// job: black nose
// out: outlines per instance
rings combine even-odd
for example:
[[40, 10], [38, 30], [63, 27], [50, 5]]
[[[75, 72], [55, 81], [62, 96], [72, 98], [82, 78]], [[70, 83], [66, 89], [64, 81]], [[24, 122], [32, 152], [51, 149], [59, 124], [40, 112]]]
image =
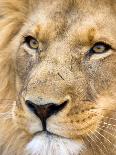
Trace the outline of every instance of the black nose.
[[35, 113], [35, 115], [39, 117], [41, 121], [43, 126], [43, 130], [46, 130], [46, 122], [47, 118], [48, 118], [53, 115], [56, 114], [63, 109], [64, 109], [64, 108], [67, 104], [68, 101], [66, 101], [59, 105], [57, 104], [51, 103], [43, 105], [38, 105], [28, 100], [27, 99], [26, 104], [31, 111]]

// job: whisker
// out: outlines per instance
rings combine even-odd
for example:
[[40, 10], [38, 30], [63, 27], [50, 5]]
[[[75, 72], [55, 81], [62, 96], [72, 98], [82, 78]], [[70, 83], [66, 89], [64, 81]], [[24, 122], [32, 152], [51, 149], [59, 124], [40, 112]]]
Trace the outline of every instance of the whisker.
[[0, 99], [0, 101], [16, 101], [16, 99]]
[[83, 142], [84, 147], [81, 149], [80, 154], [82, 154], [87, 148], [87, 147], [82, 136], [81, 135], [81, 139]]
[[103, 128], [107, 128], [105, 129], [112, 130], [114, 133], [115, 128], [114, 128], [111, 126], [100, 126]]
[[[109, 126], [116, 127], [116, 125], [110, 123], [104, 122], [103, 123], [103, 124]], [[104, 127], [105, 127], [105, 126], [104, 125]]]
[[109, 117], [103, 116], [103, 115], [101, 116], [107, 119], [114, 120], [116, 121], [116, 119]]
[[0, 113], [0, 118], [2, 118], [7, 119], [12, 117], [12, 113], [11, 112], [8, 112], [4, 113]]
[[0, 116], [11, 116], [13, 114], [8, 113], [10, 114], [0, 114]]
[[116, 110], [112, 109], [107, 109], [99, 107], [101, 108], [99, 109], [106, 111], [104, 110], [109, 111], [113, 111], [111, 112], [116, 113]]
[[1, 119], [2, 117], [6, 117], [7, 116], [8, 117], [9, 115], [9, 117], [13, 115], [11, 114], [0, 114]]
[[106, 140], [108, 141], [106, 142], [109, 142], [112, 146], [112, 142], [103, 135], [97, 130], [94, 132], [97, 132], [100, 136]]
[[93, 145], [92, 145], [90, 140], [86, 137], [85, 138], [91, 146], [91, 150], [93, 155], [96, 155], [96, 152]]
[[111, 136], [116, 137], [116, 136], [103, 129], [99, 127], [98, 126], [99, 129], [105, 132]]
[[103, 152], [101, 153], [105, 154], [103, 150], [99, 147], [100, 146], [96, 144], [96, 140], [94, 140], [91, 136], [87, 134], [89, 138], [93, 141], [98, 148], [100, 152]]
[[100, 139], [95, 133], [90, 130], [89, 130], [98, 140], [100, 144], [104, 147], [105, 150], [108, 154], [108, 151], [106, 147]]

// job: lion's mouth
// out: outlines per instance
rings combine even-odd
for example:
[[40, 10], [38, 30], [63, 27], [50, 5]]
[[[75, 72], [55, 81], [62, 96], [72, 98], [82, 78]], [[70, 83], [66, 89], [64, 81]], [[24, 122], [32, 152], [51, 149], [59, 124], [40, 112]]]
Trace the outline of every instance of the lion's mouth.
[[90, 114], [87, 118], [82, 121], [77, 123], [76, 121], [72, 122], [73, 123], [67, 122], [57, 122], [56, 124], [54, 120], [51, 121], [53, 122], [47, 122], [47, 124], [46, 128], [42, 128], [35, 131], [37, 132], [33, 133], [33, 137], [35, 137], [35, 136], [43, 134], [43, 133], [48, 136], [52, 136], [64, 138], [69, 139], [80, 139], [81, 136], [86, 136], [90, 131], [91, 129], [92, 131], [96, 130], [96, 129], [98, 125], [101, 121], [97, 119], [97, 116], [96, 115], [91, 117], [90, 119]]
[[70, 139], [63, 136], [50, 132], [46, 130], [47, 131], [42, 130], [44, 131], [39, 131], [33, 134], [35, 135], [32, 137], [35, 137], [39, 135], [39, 136], [44, 134], [45, 135], [49, 137], [63, 138], [68, 139]]

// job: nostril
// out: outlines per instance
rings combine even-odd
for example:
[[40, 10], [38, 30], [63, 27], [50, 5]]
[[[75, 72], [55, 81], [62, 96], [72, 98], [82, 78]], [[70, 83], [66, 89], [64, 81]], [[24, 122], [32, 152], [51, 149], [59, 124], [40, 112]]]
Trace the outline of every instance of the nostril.
[[36, 110], [36, 105], [32, 102], [28, 100], [25, 101], [27, 102], [25, 102], [28, 108], [33, 112], [37, 111]]
[[53, 113], [54, 114], [64, 109], [65, 107], [68, 103], [68, 101], [66, 101], [61, 104], [60, 105], [56, 104], [51, 105], [51, 106], [50, 110], [51, 108]]
[[63, 110], [68, 103], [68, 101], [66, 101], [61, 104], [60, 105], [56, 104], [51, 104], [53, 103], [49, 104], [48, 105], [47, 109], [48, 111], [48, 117], [49, 117], [54, 114], [56, 114], [60, 111]]

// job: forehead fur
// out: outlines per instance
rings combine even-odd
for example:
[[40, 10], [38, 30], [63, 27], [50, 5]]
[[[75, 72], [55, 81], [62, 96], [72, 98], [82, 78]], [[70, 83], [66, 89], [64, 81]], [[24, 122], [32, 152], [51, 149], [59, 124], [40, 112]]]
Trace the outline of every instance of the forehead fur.
[[[0, 25], [1, 35], [2, 33], [4, 37], [5, 38], [1, 37], [0, 38], [2, 41], [0, 44], [0, 48], [5, 47], [5, 43], [7, 43], [18, 33], [22, 26], [25, 21], [27, 20], [28, 16], [33, 15], [34, 17], [31, 22], [36, 22], [37, 27], [39, 23], [43, 26], [43, 30], [47, 21], [47, 33], [51, 33], [48, 31], [49, 27], [55, 34], [51, 34], [56, 35], [60, 30], [61, 34], [64, 30], [67, 30], [66, 25], [68, 27], [78, 19], [78, 24], [83, 24], [82, 30], [83, 29], [84, 31], [84, 23], [81, 23], [81, 19], [83, 18], [83, 22], [86, 17], [84, 16], [92, 15], [96, 16], [97, 13], [98, 18], [103, 20], [107, 25], [107, 27], [113, 26], [113, 25], [112, 21], [115, 20], [116, 9], [116, 5], [115, 0], [63, 0], [41, 0], [43, 1], [37, 0], [19, 0], [21, 1], [15, 0], [4, 0], [0, 1]], [[89, 17], [88, 22], [86, 22], [94, 25], [93, 20], [91, 23], [91, 17]], [[110, 18], [108, 13], [110, 13], [110, 15], [114, 16], [114, 18]], [[54, 31], [54, 29], [57, 29], [57, 32], [55, 32]], [[52, 23], [51, 19], [54, 20]], [[36, 27], [37, 31], [38, 33], [38, 29]], [[92, 34], [93, 32], [93, 27], [92, 29]], [[104, 16], [104, 18], [101, 17]], [[79, 25], [75, 26], [76, 27]], [[91, 39], [91, 34], [90, 37]]]
[[42, 7], [48, 6], [49, 8], [49, 4], [51, 7], [52, 5], [55, 10], [56, 8], [54, 6], [56, 3], [57, 7], [57, 9], [60, 8], [60, 10], [64, 10], [67, 11], [71, 8], [73, 7], [80, 8], [83, 10], [88, 11], [88, 10], [91, 11], [93, 9], [95, 12], [95, 9], [101, 8], [103, 11], [103, 7], [112, 7], [112, 11], [116, 10], [116, 5], [115, 0], [101, 0], [103, 1], [97, 0], [41, 0], [19, 0], [21, 1], [15, 0], [1, 0], [0, 3], [0, 9], [1, 7], [0, 14], [3, 15], [7, 15], [9, 14], [7, 13], [12, 13], [8, 15], [14, 15], [12, 14], [15, 13], [21, 12], [26, 15], [27, 12], [25, 11], [31, 12], [33, 8], [34, 9], [35, 9], [39, 6], [38, 5]]
[[[36, 7], [34, 7], [34, 11], [32, 12], [30, 16], [27, 25], [29, 34], [30, 33], [31, 33], [41, 41], [43, 41], [53, 39], [59, 36], [61, 37], [62, 36], [66, 35], [69, 40], [69, 42], [74, 44], [73, 46], [78, 43], [85, 43], [90, 44], [94, 39], [95, 37], [95, 42], [100, 40], [102, 41], [103, 40], [110, 43], [115, 47], [115, 36], [111, 34], [116, 33], [115, 24], [115, 9], [113, 4], [115, 4], [114, 1], [105, 0], [101, 2], [100, 0], [95, 1], [93, 0], [86, 1], [72, 0], [66, 0], [60, 1], [62, 0], [56, 1], [51, 0], [49, 1], [40, 1]], [[102, 33], [102, 39], [101, 37], [100, 39], [101, 35]]]

